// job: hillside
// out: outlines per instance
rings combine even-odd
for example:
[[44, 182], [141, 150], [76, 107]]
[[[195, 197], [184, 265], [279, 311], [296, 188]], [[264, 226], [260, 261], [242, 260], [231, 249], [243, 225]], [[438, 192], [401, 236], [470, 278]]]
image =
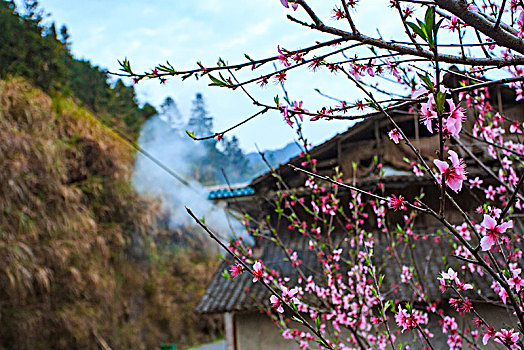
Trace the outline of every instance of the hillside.
[[70, 50], [69, 35], [66, 26], [56, 30], [54, 23], [46, 25], [48, 15], [39, 6], [38, 1], [30, 0], [16, 3], [11, 0], [0, 0], [0, 72], [0, 79], [4, 79], [9, 76], [22, 76], [33, 84], [52, 96], [57, 93], [74, 97], [76, 101], [97, 114], [106, 124], [116, 128], [133, 139], [137, 138], [141, 126], [147, 119], [156, 114], [155, 108], [148, 104], [141, 107], [137, 103], [134, 88], [126, 85], [121, 81], [109, 76], [105, 69], [92, 65], [89, 61], [74, 58]]
[[[210, 339], [217, 334], [217, 323], [212, 319], [203, 319], [192, 312], [215, 268], [215, 260], [201, 250], [190, 248], [202, 244], [184, 237], [197, 237], [188, 229], [179, 229], [177, 233], [169, 232], [162, 224], [163, 214], [156, 203], [138, 197], [130, 183], [134, 153], [109, 130], [71, 98], [57, 95], [53, 99], [21, 78], [0, 81], [0, 213], [0, 301], [0, 348], [5, 349], [108, 349], [152, 349], [164, 342], [175, 342], [179, 347]], [[173, 246], [173, 236], [182, 237], [183, 245]]]

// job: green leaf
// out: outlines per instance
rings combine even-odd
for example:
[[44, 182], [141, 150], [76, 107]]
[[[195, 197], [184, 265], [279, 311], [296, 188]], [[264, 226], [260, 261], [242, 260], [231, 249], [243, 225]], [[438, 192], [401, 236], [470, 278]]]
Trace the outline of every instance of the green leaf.
[[426, 12], [425, 19], [425, 24], [424, 26], [426, 30], [428, 41], [429, 42], [434, 42], [433, 32], [434, 24], [434, 7], [430, 6], [427, 10]]
[[315, 320], [315, 323], [317, 331], [319, 331], [321, 326], [320, 316], [318, 315]]
[[415, 33], [416, 34], [422, 38], [423, 40], [427, 41], [425, 30], [421, 30], [423, 29], [415, 24], [416, 23], [411, 22], [407, 22], [405, 23], [412, 28]]
[[365, 255], [365, 257], [364, 257], [367, 264], [370, 265], [371, 265], [371, 263], [369, 255]]
[[274, 101], [277, 106], [279, 106], [279, 97], [277, 94], [274, 98]]
[[425, 88], [430, 91], [433, 91], [434, 89], [433, 83], [430, 78], [426, 73], [426, 75], [422, 75], [419, 73], [417, 73], [417, 74], [422, 81]]
[[379, 287], [381, 285], [385, 276], [386, 275], [380, 275], [378, 283]]
[[211, 86], [218, 86], [223, 87], [228, 85], [224, 82], [214, 77], [210, 74], [209, 73], [209, 77], [212, 81], [212, 83], [208, 85]]
[[430, 26], [432, 27], [434, 23], [434, 8], [433, 6], [429, 6], [426, 11], [425, 18], [425, 23], [426, 27]]
[[321, 345], [325, 348], [331, 348], [323, 339], [319, 339], [315, 341], [317, 342], [317, 343]]
[[194, 139], [196, 138], [195, 133], [196, 132], [192, 131], [191, 132], [187, 130], [186, 129], [186, 134], [193, 139]]
[[434, 28], [435, 38], [436, 38], [438, 31], [440, 28], [441, 23], [444, 21], [444, 18], [440, 19], [435, 25]]
[[426, 36], [427, 38], [427, 31], [425, 27], [425, 22], [423, 22], [418, 19], [417, 18], [417, 22], [420, 28]]
[[168, 62], [170, 61], [166, 61], [166, 65], [158, 65], [157, 68], [158, 70], [166, 72], [176, 73], [176, 71], [173, 66]]
[[290, 300], [289, 303], [291, 307], [294, 311], [298, 312], [298, 308], [297, 307], [293, 301], [294, 300]]
[[126, 58], [122, 61], [118, 61], [118, 62], [122, 68], [119, 70], [132, 74], [132, 70], [131, 68], [130, 61]]
[[367, 97], [365, 100], [369, 106], [369, 107], [373, 108], [377, 110], [379, 110], [379, 108], [377, 104], [371, 99], [367, 99]]
[[412, 307], [410, 303], [408, 303], [410, 302], [406, 303], [406, 308], [409, 312], [411, 315], [412, 311]]
[[292, 320], [293, 320], [299, 323], [303, 324], [303, 321], [296, 316], [292, 316]]
[[444, 111], [445, 104], [446, 94], [442, 92], [437, 92], [435, 99], [436, 105], [437, 107], [437, 111], [442, 114]]
[[384, 313], [387, 312], [387, 311], [392, 304], [392, 301], [391, 300], [387, 300], [384, 305]]

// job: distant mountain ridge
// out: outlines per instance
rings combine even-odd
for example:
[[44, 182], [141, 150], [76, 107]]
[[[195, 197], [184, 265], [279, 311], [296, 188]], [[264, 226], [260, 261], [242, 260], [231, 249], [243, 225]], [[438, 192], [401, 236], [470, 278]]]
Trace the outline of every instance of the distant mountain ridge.
[[[267, 150], [261, 151], [265, 154], [266, 159], [272, 166], [277, 167], [282, 164], [286, 162], [290, 159], [298, 155], [301, 151], [300, 147], [294, 142], [291, 142], [281, 148], [273, 150]], [[267, 166], [258, 152], [251, 152], [246, 155], [250, 165], [253, 170], [253, 178], [266, 172], [269, 170]]]

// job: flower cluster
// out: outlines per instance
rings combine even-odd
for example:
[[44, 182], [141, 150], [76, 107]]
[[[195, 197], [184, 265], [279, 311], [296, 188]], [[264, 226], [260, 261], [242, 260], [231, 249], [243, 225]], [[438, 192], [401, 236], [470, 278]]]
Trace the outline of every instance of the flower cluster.
[[279, 313], [283, 313], [284, 311], [282, 300], [286, 303], [293, 302], [296, 304], [300, 302], [295, 297], [298, 293], [298, 289], [296, 288], [289, 289], [289, 288], [285, 286], [281, 286], [282, 294], [281, 298], [278, 297], [274, 295], [271, 295], [270, 300], [272, 307], [276, 309]]
[[463, 290], [464, 291], [473, 289], [473, 286], [471, 284], [462, 282], [458, 277], [458, 273], [453, 270], [452, 268], [448, 268], [448, 272], [441, 272], [441, 276], [437, 279], [440, 281], [440, 288], [442, 292], [446, 291], [452, 284], [454, 282], [459, 290]]
[[428, 314], [422, 311], [418, 310], [412, 310], [411, 308], [405, 309], [400, 307], [398, 311], [395, 315], [395, 320], [398, 326], [402, 328], [402, 332], [405, 332], [407, 330], [411, 330], [420, 328], [422, 326], [427, 325], [429, 319]]
[[[283, 88], [291, 77], [291, 70], [301, 67], [309, 74], [317, 73], [350, 79], [362, 94], [350, 102], [317, 90], [320, 95], [338, 102], [316, 106], [311, 114], [304, 106], [313, 106], [308, 101], [284, 99], [274, 98], [275, 105], [266, 104], [245, 91], [255, 105], [281, 113], [286, 124], [293, 128], [306, 150], [309, 144], [302, 131], [308, 120], [317, 120], [375, 118], [381, 111], [384, 118], [364, 132], [376, 140], [375, 157], [371, 162], [341, 144], [332, 144], [326, 153], [336, 154], [337, 162], [329, 162], [321, 151], [318, 163], [308, 153], [301, 165], [307, 172], [290, 186], [279, 171], [275, 171], [275, 190], [269, 191], [277, 215], [255, 220], [245, 226], [255, 239], [273, 244], [281, 250], [283, 269], [266, 267], [246, 244], [231, 243], [230, 248], [245, 264], [232, 264], [229, 269], [232, 278], [246, 272], [244, 266], [252, 266], [253, 282], [262, 281], [277, 293], [269, 297], [271, 307], [266, 310], [286, 339], [294, 339], [301, 348], [312, 347], [315, 339], [321, 347], [342, 349], [395, 347], [396, 334], [411, 332], [430, 349], [433, 335], [428, 329], [445, 336], [449, 349], [476, 348], [480, 336], [485, 346], [489, 340], [513, 349], [520, 348], [522, 324], [497, 329], [476, 310], [476, 294], [501, 302], [514, 311], [518, 324], [524, 317], [524, 280], [522, 276], [522, 237], [517, 220], [524, 204], [520, 190], [524, 152], [524, 125], [517, 107], [507, 106], [509, 99], [524, 100], [523, 68], [517, 39], [504, 42], [504, 38], [522, 37], [524, 30], [524, 10], [521, 3], [513, 0], [503, 10], [496, 6], [468, 3], [447, 17], [435, 10], [440, 4], [426, 8], [426, 15], [415, 22], [407, 19], [418, 15], [417, 6], [393, 0], [389, 3], [401, 17], [412, 43], [390, 42], [367, 38], [355, 28], [354, 14], [358, 0], [344, 1], [333, 8], [332, 19], [347, 21], [352, 31], [340, 36], [341, 30], [326, 26], [307, 1], [280, 0], [286, 9], [301, 10], [311, 21], [289, 16], [290, 20], [329, 34], [336, 34], [336, 39], [291, 51], [279, 45], [275, 57], [250, 61], [245, 66], [254, 70], [272, 62], [277, 70], [243, 82], [241, 86], [255, 82], [264, 87], [271, 81]], [[425, 278], [429, 264], [439, 264], [440, 276], [435, 276], [449, 304], [436, 299]], [[468, 53], [463, 44], [486, 18], [499, 18], [502, 22], [489, 24], [497, 36], [483, 30], [471, 36], [480, 39]], [[214, 84], [233, 88], [230, 78], [223, 78], [226, 66], [206, 68], [200, 65], [199, 76], [212, 73], [223, 80], [213, 79]], [[411, 92], [411, 98], [404, 98], [375, 84], [376, 78], [387, 79]], [[442, 44], [436, 33], [441, 27], [458, 36], [456, 44]], [[371, 45], [371, 52], [365, 55], [346, 46], [349, 37], [357, 43]], [[284, 313], [313, 320], [309, 328], [298, 328]], [[486, 72], [493, 70], [506, 78], [499, 87], [487, 80]], [[404, 176], [411, 178], [417, 191], [401, 191]], [[473, 289], [482, 287], [477, 278], [488, 279], [493, 293]], [[472, 329], [458, 319], [457, 314], [475, 317]], [[433, 64], [434, 71], [423, 71], [418, 59]], [[460, 72], [447, 65], [461, 61], [460, 67], [470, 67]], [[393, 316], [397, 327], [392, 331], [386, 327]], [[335, 164], [351, 172], [344, 178]], [[469, 58], [475, 50], [482, 52], [482, 57]], [[404, 60], [405, 51], [417, 58]], [[241, 64], [230, 69], [226, 72], [242, 70]], [[392, 141], [383, 146], [384, 134]], [[291, 275], [282, 275], [289, 268], [295, 270]], [[411, 299], [418, 308], [406, 304]], [[304, 244], [292, 243], [299, 237]], [[430, 317], [441, 325], [430, 324]], [[438, 258], [441, 248], [448, 250]]]

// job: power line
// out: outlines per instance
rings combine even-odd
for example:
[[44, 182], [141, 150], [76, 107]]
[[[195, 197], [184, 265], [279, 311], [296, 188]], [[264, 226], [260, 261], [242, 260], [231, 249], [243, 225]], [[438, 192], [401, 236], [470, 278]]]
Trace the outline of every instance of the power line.
[[108, 125], [94, 114], [93, 114], [97, 120], [98, 120], [109, 129], [119, 137], [133, 148], [153, 162], [167, 173], [185, 186], [191, 189], [197, 193], [201, 193], [181, 176], [174, 171], [163, 163], [158, 159], [141, 147], [134, 141], [128, 137], [128, 136], [117, 130]]

